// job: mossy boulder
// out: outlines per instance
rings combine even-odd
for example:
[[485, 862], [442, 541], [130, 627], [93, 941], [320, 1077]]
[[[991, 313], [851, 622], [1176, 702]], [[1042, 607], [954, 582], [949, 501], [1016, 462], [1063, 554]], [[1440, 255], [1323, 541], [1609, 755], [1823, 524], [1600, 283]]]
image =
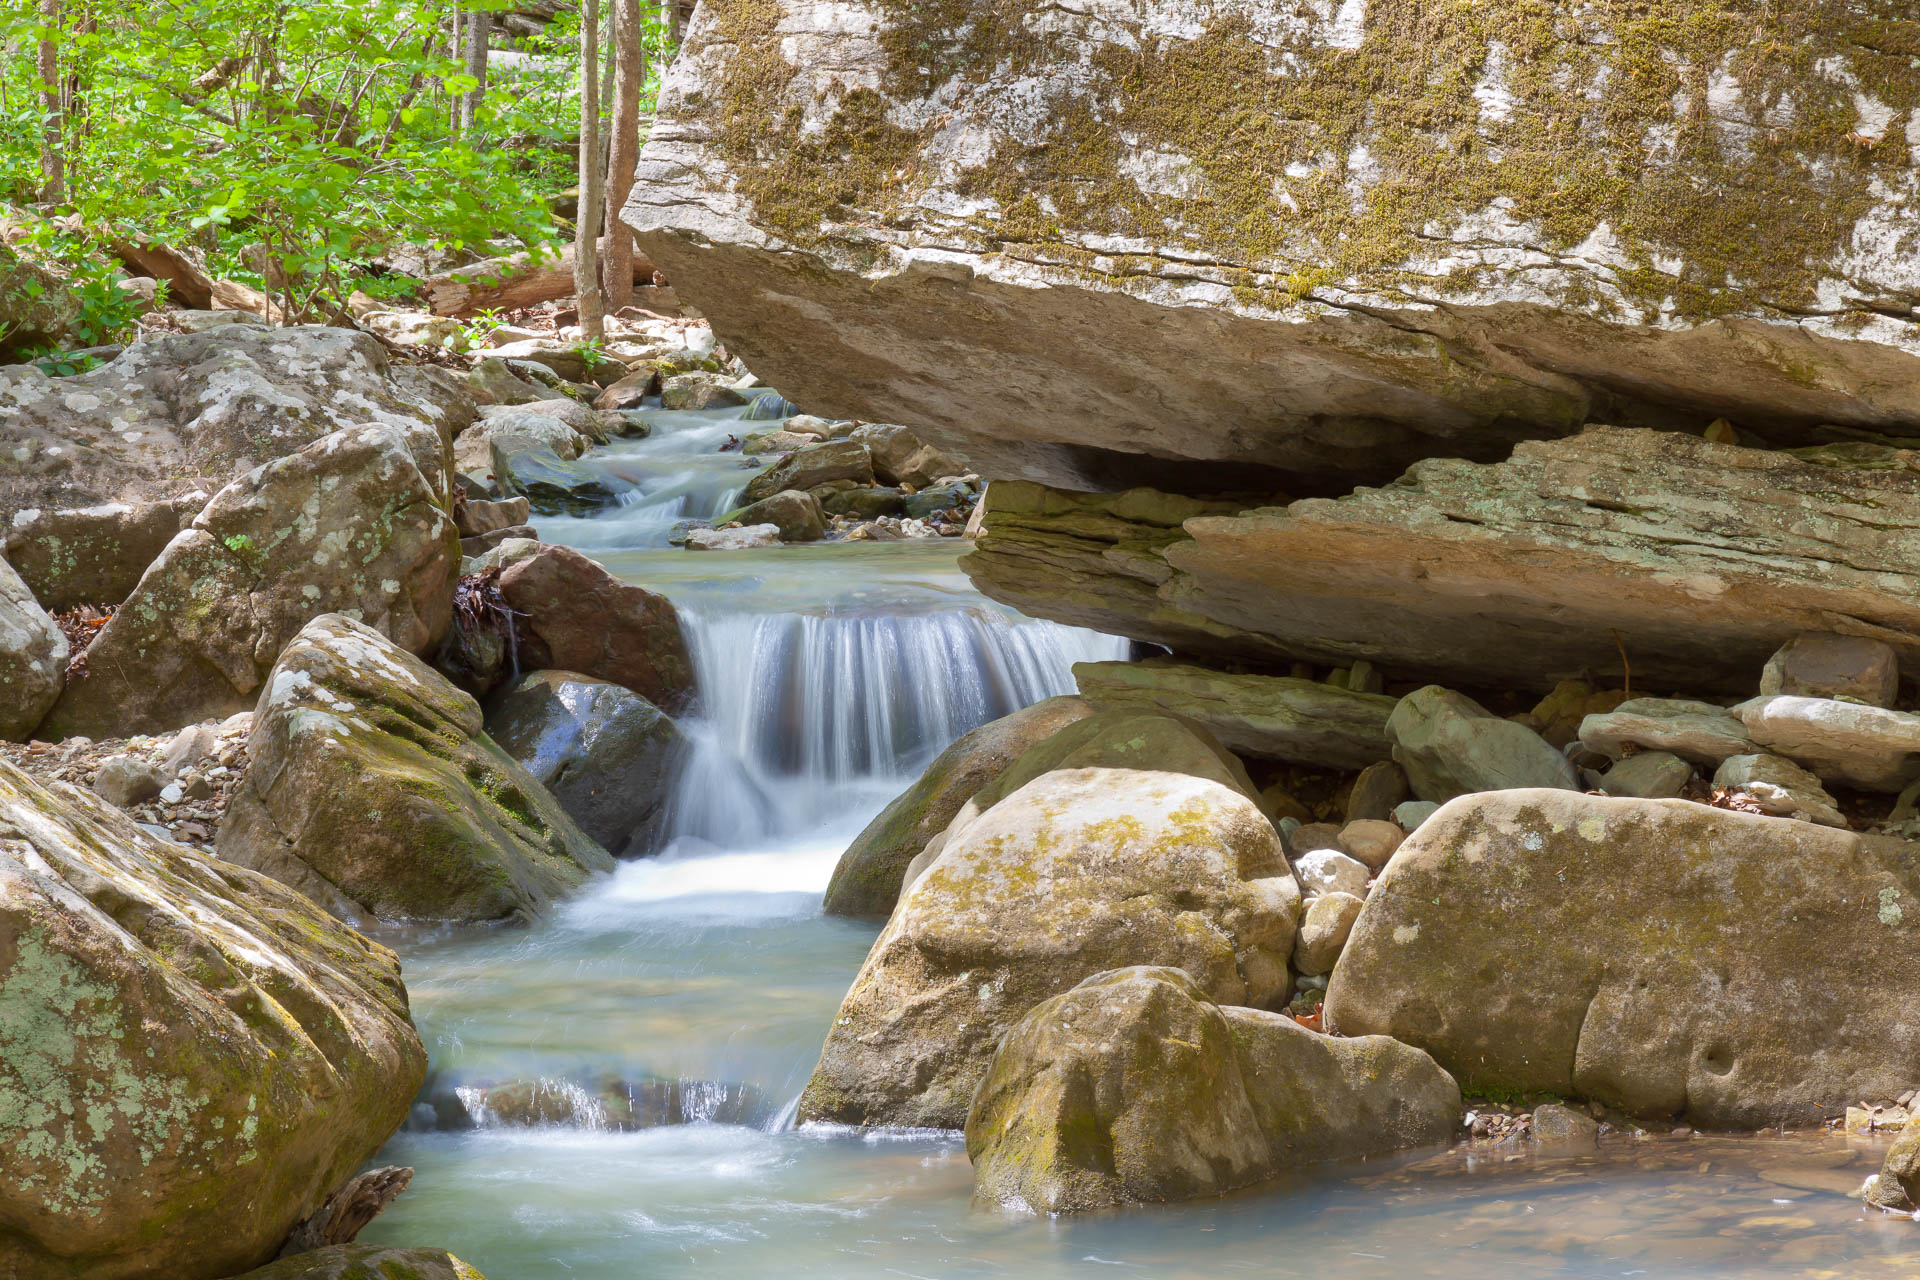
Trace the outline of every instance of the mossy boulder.
[[581, 832], [546, 788], [482, 732], [482, 711], [475, 700], [374, 630], [339, 614], [314, 619], [283, 651], [254, 713], [249, 766], [217, 836], [220, 856], [281, 879], [343, 918], [479, 921], [535, 916], [595, 873], [613, 869], [612, 856]]
[[154, 837], [99, 799], [63, 783], [45, 787], [0, 761], [0, 1047], [0, 1273], [57, 1280], [214, 1279], [267, 1262], [296, 1224], [314, 1212], [402, 1123], [425, 1074], [426, 1054], [412, 1025], [397, 958], [272, 879]]
[[233, 1278], [233, 1280], [486, 1280], [478, 1270], [444, 1250], [400, 1248], [365, 1244], [335, 1245], [297, 1254]]
[[1334, 972], [1326, 1006], [1329, 1027], [1342, 1035], [1387, 1034], [1426, 1050], [1471, 1093], [1543, 1093], [1592, 1099], [1634, 1115], [1721, 1129], [1814, 1125], [1862, 1098], [1891, 1098], [1920, 1085], [1920, 1026], [1909, 1015], [1905, 979], [1920, 959], [1919, 845], [1675, 800], [1613, 799], [1552, 790], [1520, 790], [1463, 797], [1445, 806], [1409, 837], [1376, 883]]
[[541, 783], [587, 836], [616, 856], [637, 856], [658, 851], [664, 837], [663, 826], [673, 788], [690, 750], [689, 743], [671, 719], [647, 700], [619, 685], [566, 671], [533, 671], [487, 701], [486, 734]]
[[459, 561], [458, 531], [448, 514], [444, 444], [430, 428], [373, 425], [343, 429], [249, 473], [219, 491], [187, 528], [171, 540], [87, 650], [86, 677], [72, 681], [46, 721], [44, 735], [104, 737], [163, 732], [251, 708], [280, 649], [311, 619], [326, 612], [349, 612], [413, 653], [436, 647], [449, 628]]
[[1138, 963], [1182, 967], [1219, 1003], [1260, 1006], [1283, 1002], [1301, 899], [1274, 828], [1248, 797], [1215, 781], [1175, 773], [1107, 768], [1049, 771], [998, 803], [949, 841], [928, 870], [909, 887], [841, 1006], [799, 1107], [800, 1120], [959, 1128], [998, 1039], [1035, 1005], [1104, 970]]
[[826, 892], [824, 908], [828, 914], [867, 918], [886, 918], [898, 901], [907, 866], [951, 822], [963, 805], [1027, 750], [1068, 725], [1093, 714], [1092, 708], [1077, 697], [1050, 698], [977, 728], [959, 738], [929, 765], [918, 780], [877, 815], [841, 855]]
[[977, 1196], [1007, 1206], [1050, 1215], [1218, 1195], [1308, 1163], [1447, 1141], [1460, 1120], [1461, 1094], [1453, 1079], [1425, 1053], [1384, 1037], [1338, 1039], [1314, 1033], [1284, 1015], [1217, 1004], [1186, 972], [1165, 967], [1134, 967], [1098, 974], [1034, 1008], [1007, 1033], [974, 1097], [965, 1128]]
[[70, 650], [66, 638], [7, 560], [0, 558], [0, 740], [19, 740], [32, 733], [55, 703], [63, 687]]

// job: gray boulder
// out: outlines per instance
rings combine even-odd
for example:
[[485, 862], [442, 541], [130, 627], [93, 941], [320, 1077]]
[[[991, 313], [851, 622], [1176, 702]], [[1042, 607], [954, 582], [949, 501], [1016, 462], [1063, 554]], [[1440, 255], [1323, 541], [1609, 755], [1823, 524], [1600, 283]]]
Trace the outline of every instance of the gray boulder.
[[1809, 768], [1823, 780], [1872, 791], [1898, 793], [1920, 777], [1920, 715], [1835, 699], [1783, 696], [1755, 698], [1733, 709], [1753, 741], [1768, 752], [1785, 756]]
[[1709, 703], [1676, 699], [1640, 698], [1621, 703], [1614, 711], [1586, 716], [1580, 724], [1579, 741], [1589, 750], [1618, 759], [1625, 755], [1627, 747], [1670, 753], [1705, 768], [1715, 768], [1729, 756], [1753, 753], [1756, 749], [1740, 719], [1731, 710]]
[[826, 534], [826, 526], [821, 505], [811, 494], [796, 490], [782, 490], [722, 517], [717, 523], [739, 523], [748, 527], [770, 524], [777, 529], [780, 540], [784, 542], [814, 542]]
[[1011, 794], [951, 839], [926, 873], [909, 886], [835, 1016], [818, 1065], [799, 1103], [799, 1121], [959, 1127], [1001, 1037], [1037, 1004], [1102, 971], [1134, 963], [1179, 966], [1219, 1003], [1270, 1007], [1286, 999], [1300, 899], [1275, 831], [1251, 799], [1216, 782], [1181, 774], [1115, 769], [1065, 769], [1046, 774]]
[[1762, 696], [1785, 695], [1831, 698], [1847, 697], [1881, 707], [1893, 707], [1899, 693], [1900, 671], [1898, 654], [1890, 645], [1872, 638], [1824, 633], [1803, 633], [1778, 651], [1766, 664], [1758, 690]]
[[0, 740], [21, 740], [33, 732], [56, 702], [62, 690], [69, 656], [67, 639], [9, 563], [0, 558]]
[[1680, 797], [1693, 775], [1693, 765], [1677, 755], [1661, 751], [1640, 751], [1613, 764], [1599, 780], [1598, 789], [1607, 795], [1624, 798], [1653, 799]]
[[1186, 972], [1170, 968], [1132, 967], [1095, 975], [1035, 1008], [1010, 1030], [995, 1054], [967, 1117], [966, 1140], [979, 1198], [1035, 1213], [1058, 1214], [1217, 1195], [1313, 1162], [1445, 1142], [1459, 1122], [1460, 1090], [1427, 1054], [1381, 1036], [1346, 1041], [1313, 1033], [1283, 1015], [1218, 1005]]
[[855, 440], [823, 442], [801, 448], [750, 480], [745, 489], [745, 497], [752, 503], [784, 490], [807, 490], [821, 484], [839, 480], [849, 480], [859, 484], [872, 483], [872, 460], [865, 445]]
[[1851, 825], [1814, 773], [1782, 757], [1762, 754], [1731, 757], [1720, 766], [1713, 778], [1713, 787], [1735, 793], [1758, 805], [1766, 813], [1809, 821], [1846, 830]]
[[1579, 789], [1579, 778], [1564, 755], [1527, 727], [1497, 717], [1463, 694], [1430, 685], [1399, 700], [1386, 724], [1386, 734], [1392, 742], [1393, 759], [1404, 769], [1414, 794], [1424, 800], [1442, 802], [1467, 793], [1536, 787]]
[[566, 671], [534, 671], [492, 697], [486, 706], [486, 734], [541, 783], [587, 836], [617, 857], [638, 856], [657, 851], [674, 785], [690, 747], [666, 713], [621, 685]]
[[86, 508], [59, 510], [28, 509], [14, 513], [10, 527], [0, 532], [6, 557], [46, 610], [56, 613], [81, 605], [116, 606], [131, 594], [148, 566], [206, 505], [207, 494], [196, 492], [178, 498], [136, 503], [109, 503]]

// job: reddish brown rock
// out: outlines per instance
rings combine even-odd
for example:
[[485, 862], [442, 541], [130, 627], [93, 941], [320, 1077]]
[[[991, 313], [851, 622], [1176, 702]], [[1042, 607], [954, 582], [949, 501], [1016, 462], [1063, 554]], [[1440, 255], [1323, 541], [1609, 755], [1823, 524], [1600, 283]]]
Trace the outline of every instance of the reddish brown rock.
[[680, 714], [691, 701], [696, 686], [691, 658], [673, 605], [663, 597], [618, 579], [604, 567], [569, 547], [543, 546], [536, 554], [509, 567], [499, 579], [500, 595], [517, 614], [518, 661], [523, 670], [552, 668], [575, 672], [624, 686], [670, 714]]

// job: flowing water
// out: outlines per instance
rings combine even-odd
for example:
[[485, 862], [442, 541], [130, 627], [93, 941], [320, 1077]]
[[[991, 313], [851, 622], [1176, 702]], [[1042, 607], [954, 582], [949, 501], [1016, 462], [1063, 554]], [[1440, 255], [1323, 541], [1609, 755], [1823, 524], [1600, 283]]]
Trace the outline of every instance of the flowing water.
[[[1124, 656], [1123, 642], [1022, 619], [974, 594], [954, 564], [962, 546], [943, 540], [691, 554], [665, 545], [676, 521], [730, 511], [752, 469], [721, 444], [754, 428], [737, 412], [653, 413], [653, 438], [596, 451], [592, 460], [636, 484], [632, 502], [594, 518], [540, 520], [542, 536], [574, 545], [679, 606], [698, 668], [702, 705], [686, 725], [697, 750], [673, 800], [673, 843], [661, 857], [632, 862], [532, 929], [426, 930], [398, 935], [414, 1010], [433, 1062], [427, 1102], [377, 1159], [418, 1169], [413, 1186], [362, 1238], [450, 1248], [495, 1280], [631, 1280], [636, 1277], [1095, 1276], [1912, 1276], [1920, 1273], [1913, 1224], [1864, 1214], [1849, 1194], [1877, 1164], [1884, 1142], [1817, 1135], [1685, 1140], [1610, 1138], [1599, 1152], [1557, 1157], [1488, 1144], [1331, 1166], [1225, 1199], [1075, 1220], [1037, 1220], [971, 1204], [969, 1166], [957, 1134], [794, 1129], [790, 1115], [836, 1009], [877, 930], [821, 915], [820, 894], [845, 843], [947, 743], [974, 725], [1070, 687], [1072, 662]], [[538, 1080], [574, 1105], [574, 1124], [508, 1127], [471, 1102], [485, 1085]], [[632, 1098], [675, 1122], [624, 1132], [609, 1125], [604, 1100]]]

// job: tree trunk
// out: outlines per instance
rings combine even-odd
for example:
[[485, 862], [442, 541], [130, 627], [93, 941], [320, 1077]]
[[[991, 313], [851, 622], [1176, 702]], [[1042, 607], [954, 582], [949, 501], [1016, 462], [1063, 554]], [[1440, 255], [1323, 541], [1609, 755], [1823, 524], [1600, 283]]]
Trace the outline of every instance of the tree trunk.
[[60, 75], [58, 34], [61, 24], [61, 0], [41, 0], [40, 9], [44, 27], [38, 43], [37, 62], [43, 115], [41, 141], [42, 199], [55, 204], [64, 203], [67, 197], [66, 163], [64, 150], [65, 134], [62, 83]]
[[641, 0], [613, 0], [613, 28], [616, 76], [612, 103], [611, 138], [605, 202], [606, 260], [603, 273], [607, 309], [615, 311], [632, 303], [633, 259], [633, 235], [620, 218], [633, 185], [638, 151], [638, 119], [641, 96], [647, 76], [642, 38], [645, 9]]
[[599, 284], [597, 241], [603, 201], [603, 169], [600, 157], [599, 124], [599, 0], [582, 0], [580, 64], [581, 121], [578, 169], [579, 183], [575, 246], [575, 275], [579, 322], [585, 337], [596, 340], [604, 336], [604, 303]]
[[[446, 316], [469, 316], [481, 310], [513, 310], [563, 298], [576, 293], [575, 248], [568, 245], [557, 261], [536, 260], [533, 255], [524, 253], [473, 264], [425, 280], [419, 294], [434, 314]], [[645, 254], [632, 254], [629, 283], [651, 284], [657, 268]]]
[[461, 106], [461, 126], [469, 141], [469, 145], [473, 145], [477, 116], [483, 104], [487, 86], [489, 45], [493, 19], [492, 11], [476, 8], [467, 18], [465, 48], [465, 72], [477, 81], [477, 85], [463, 95]]

